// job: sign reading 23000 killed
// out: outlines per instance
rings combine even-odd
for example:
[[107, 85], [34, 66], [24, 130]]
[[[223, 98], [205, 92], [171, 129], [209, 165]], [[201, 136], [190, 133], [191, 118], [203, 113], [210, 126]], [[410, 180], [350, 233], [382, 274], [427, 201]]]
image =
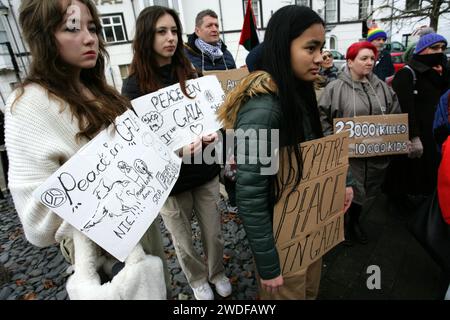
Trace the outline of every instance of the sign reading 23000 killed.
[[408, 139], [409, 134], [408, 127], [408, 114], [389, 114], [387, 115], [359, 116], [351, 118], [338, 118], [334, 119], [334, 133], [349, 132], [349, 157], [355, 158], [360, 157], [368, 157], [388, 155], [405, 154], [408, 150]]
[[102, 131], [63, 165], [34, 192], [34, 197], [119, 260], [123, 262], [156, 217], [179, 176], [181, 160], [161, 142], [159, 138], [130, 110], [116, 119], [116, 128], [111, 127]]
[[132, 100], [132, 104], [136, 112], [141, 119], [172, 150], [178, 149], [192, 142], [198, 137], [212, 133], [221, 128], [220, 124], [217, 120], [215, 112], [223, 103], [224, 93], [220, 84], [215, 76], [207, 76], [196, 79], [190, 80], [186, 82], [186, 92], [190, 97], [185, 96], [182, 91], [179, 84], [177, 84], [161, 89], [156, 92]]

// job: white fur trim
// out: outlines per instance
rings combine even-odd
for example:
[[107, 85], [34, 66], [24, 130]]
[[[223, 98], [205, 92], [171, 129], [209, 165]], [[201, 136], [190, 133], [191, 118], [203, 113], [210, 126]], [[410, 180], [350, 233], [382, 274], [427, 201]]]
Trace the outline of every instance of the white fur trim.
[[69, 277], [66, 287], [70, 299], [75, 300], [155, 300], [166, 299], [166, 288], [164, 280], [163, 264], [160, 258], [145, 254], [140, 243], [135, 247], [129, 256], [125, 261], [125, 266], [111, 281], [101, 285], [99, 276], [97, 271], [103, 262], [103, 257], [99, 256], [96, 244], [94, 243], [81, 233], [77, 231], [74, 235], [75, 265], [74, 264], [75, 271], [73, 275]]

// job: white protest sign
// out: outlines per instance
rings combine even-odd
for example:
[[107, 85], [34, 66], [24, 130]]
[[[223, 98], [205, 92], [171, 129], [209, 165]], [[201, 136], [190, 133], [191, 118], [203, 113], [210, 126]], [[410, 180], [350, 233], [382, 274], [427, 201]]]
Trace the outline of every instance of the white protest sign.
[[150, 129], [157, 134], [164, 143], [172, 150], [176, 150], [194, 141], [197, 137], [215, 132], [221, 128], [221, 125], [217, 119], [215, 112], [222, 105], [224, 98], [224, 92], [219, 82], [215, 76], [207, 76], [191, 80], [186, 82], [186, 91], [191, 98], [185, 96], [182, 91], [179, 84], [176, 84], [162, 89], [156, 92], [132, 100], [132, 104], [136, 112], [143, 122], [147, 124]]
[[174, 185], [179, 175], [182, 160], [165, 146], [155, 134], [130, 111], [128, 111], [116, 119], [116, 129], [109, 128], [100, 132], [97, 136], [74, 155], [33, 193], [34, 197], [119, 260], [124, 261], [156, 217]]

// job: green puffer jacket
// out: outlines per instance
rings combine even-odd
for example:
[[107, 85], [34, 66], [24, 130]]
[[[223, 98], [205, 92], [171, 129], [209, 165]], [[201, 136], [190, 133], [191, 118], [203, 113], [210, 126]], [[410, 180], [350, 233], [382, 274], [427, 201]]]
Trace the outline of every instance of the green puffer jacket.
[[[229, 94], [224, 104], [219, 111], [219, 118], [223, 123], [225, 129], [234, 129], [236, 137], [235, 154], [237, 163], [236, 200], [239, 211], [255, 260], [259, 275], [263, 279], [273, 279], [281, 274], [281, 270], [273, 233], [274, 187], [275, 173], [261, 174], [263, 170], [268, 170], [271, 164], [272, 149], [285, 146], [286, 144], [283, 134], [281, 110], [277, 96], [277, 88], [267, 73], [261, 71], [252, 73], [241, 81], [239, 85]], [[308, 112], [302, 125], [307, 140], [315, 139], [319, 137], [312, 133], [310, 116]], [[256, 133], [245, 138], [239, 135], [239, 130], [249, 133], [252, 129]], [[271, 129], [281, 129], [279, 133], [279, 144], [276, 136], [271, 134]], [[256, 153], [259, 145], [267, 145], [266, 150], [258, 150], [261, 154]], [[267, 134], [259, 131], [261, 129], [267, 130]], [[349, 178], [347, 178], [347, 185], [350, 185]], [[248, 146], [253, 146], [251, 150]]]
[[242, 106], [237, 116], [234, 129], [251, 130], [268, 129], [268, 136], [258, 134], [250, 139], [238, 139], [235, 148], [236, 159], [245, 159], [245, 164], [237, 164], [236, 201], [256, 263], [260, 277], [264, 279], [271, 279], [279, 276], [281, 272], [278, 255], [273, 234], [273, 206], [270, 200], [274, 197], [271, 193], [272, 176], [260, 174], [261, 168], [270, 166], [261, 164], [267, 162], [268, 158], [261, 155], [261, 161], [256, 164], [251, 164], [249, 145], [259, 145], [260, 140], [267, 140], [267, 155], [271, 156], [271, 142], [270, 129], [280, 129], [280, 110], [275, 97], [269, 94], [265, 94], [251, 99]]

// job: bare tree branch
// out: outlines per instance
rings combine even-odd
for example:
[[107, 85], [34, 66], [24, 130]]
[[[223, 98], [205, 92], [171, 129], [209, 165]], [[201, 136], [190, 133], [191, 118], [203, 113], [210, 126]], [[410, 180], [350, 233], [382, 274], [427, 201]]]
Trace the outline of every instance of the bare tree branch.
[[419, 18], [418, 21], [422, 21], [428, 18], [430, 19], [430, 26], [437, 30], [439, 19], [441, 15], [446, 13], [450, 13], [450, 2], [447, 0], [425, 0], [419, 1], [419, 7], [408, 10], [407, 11], [406, 7], [402, 9], [399, 4], [398, 0], [394, 0], [391, 2], [388, 0], [384, 4], [377, 8], [372, 11], [371, 16], [378, 11], [389, 10], [391, 11], [391, 15], [388, 17], [379, 19], [382, 21], [397, 21], [401, 19], [410, 18]]

